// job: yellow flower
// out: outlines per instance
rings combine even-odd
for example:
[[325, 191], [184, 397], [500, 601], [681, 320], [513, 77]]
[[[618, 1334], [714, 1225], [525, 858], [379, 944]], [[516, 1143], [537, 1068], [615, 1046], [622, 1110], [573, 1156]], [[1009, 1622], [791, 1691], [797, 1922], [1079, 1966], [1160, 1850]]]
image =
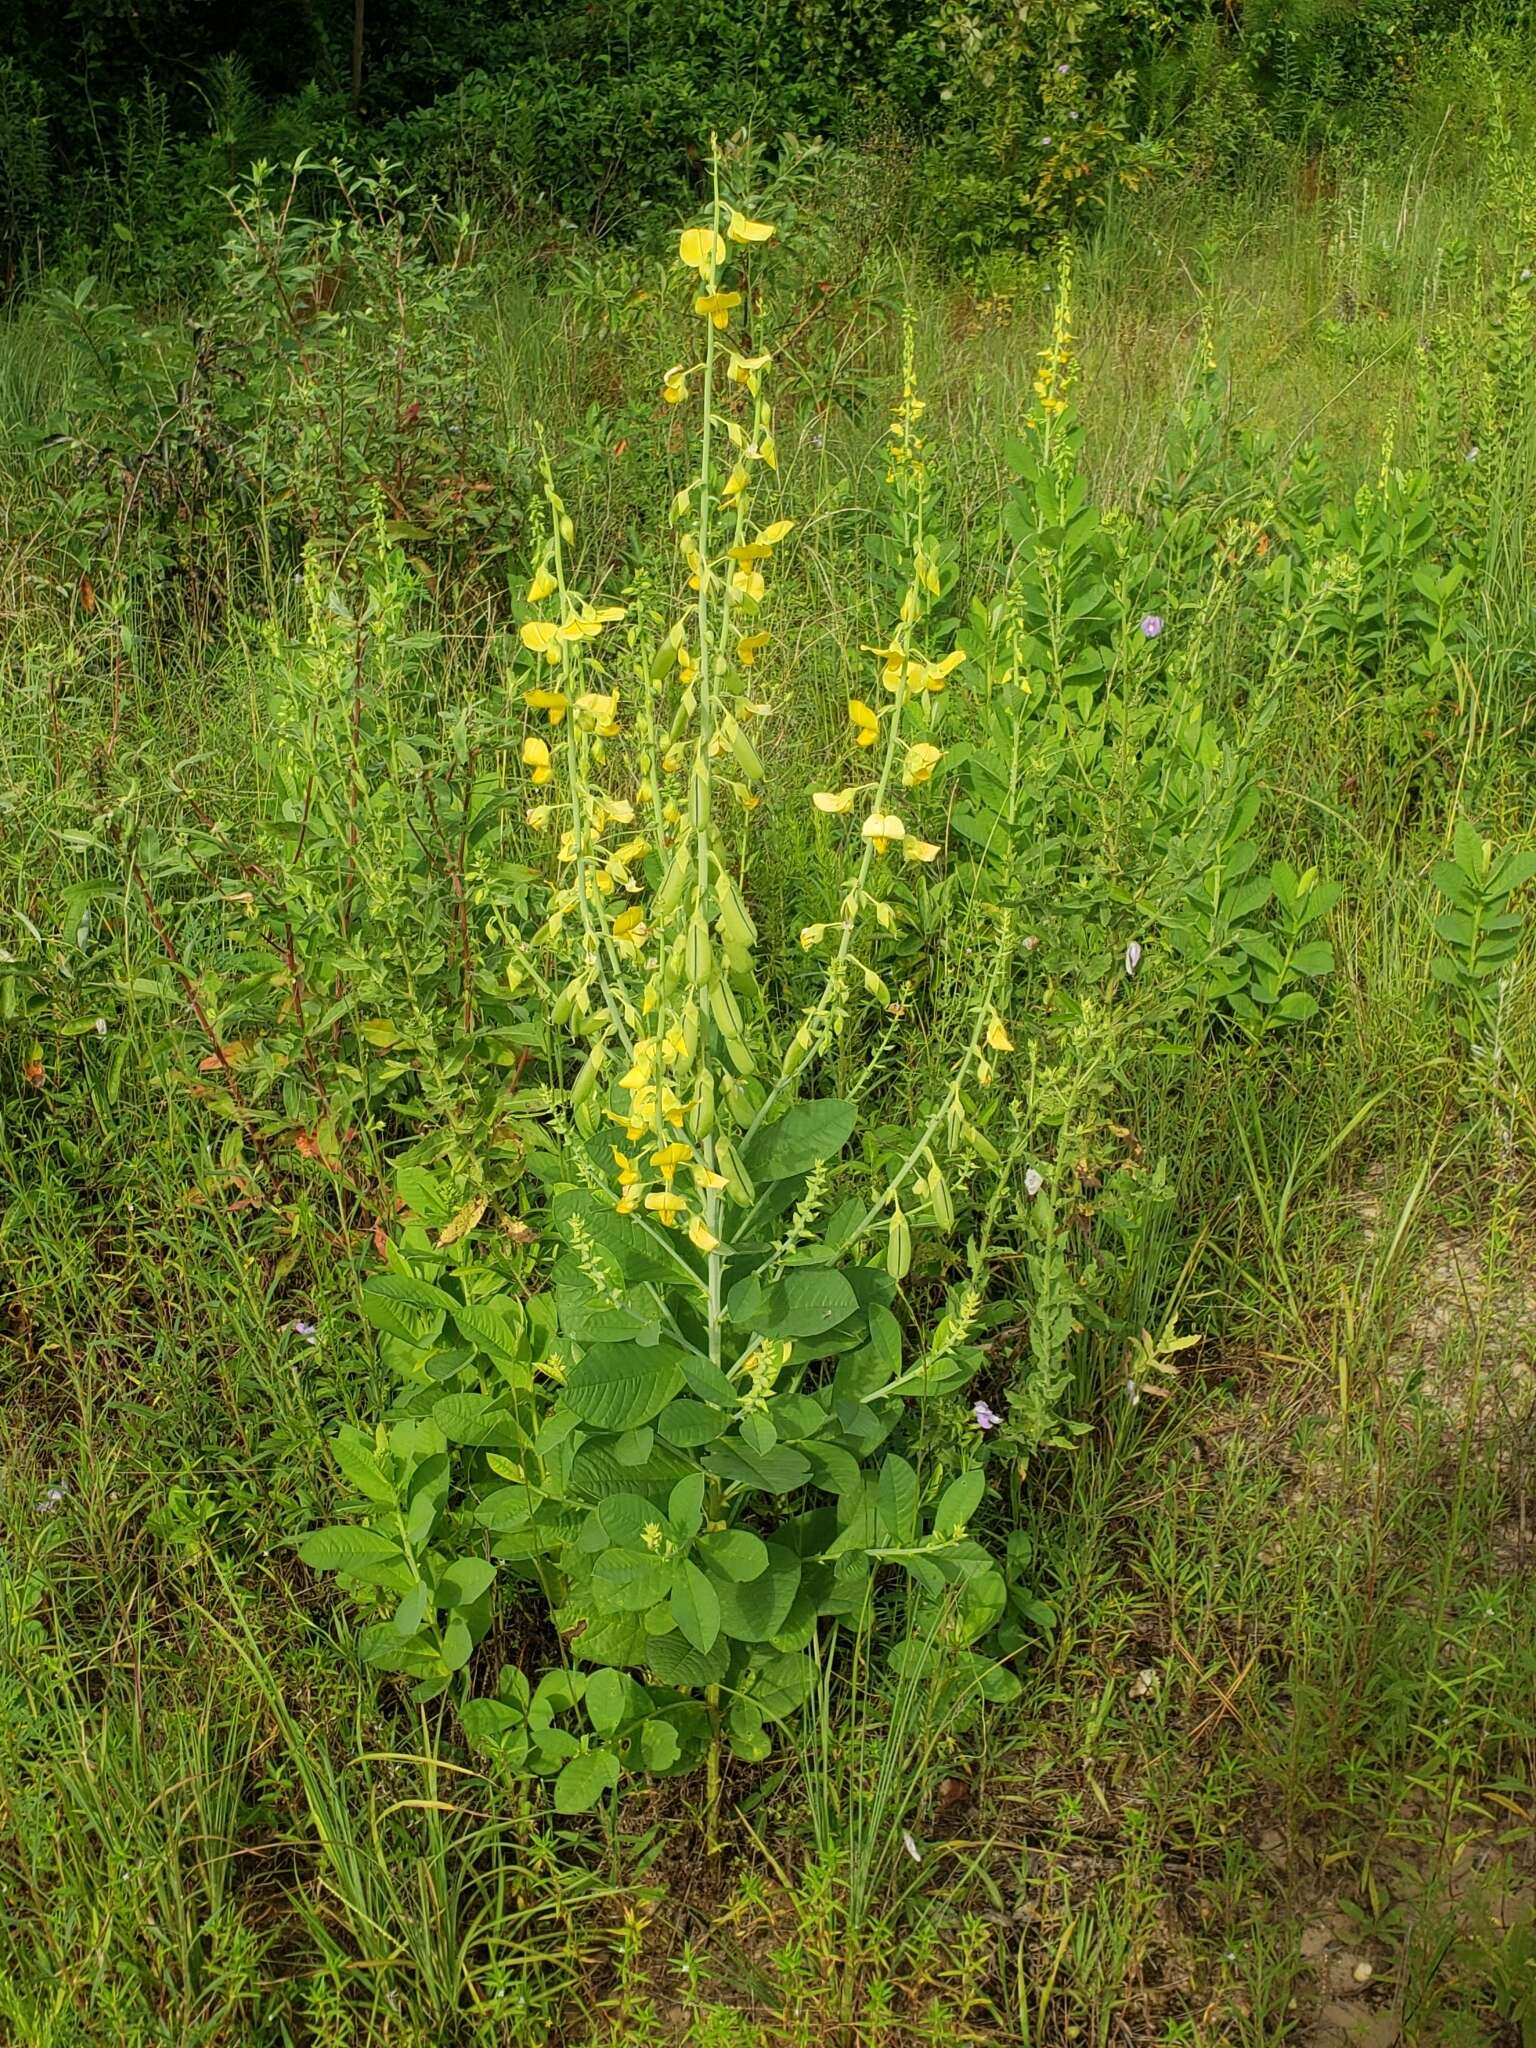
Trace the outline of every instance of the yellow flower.
[[863, 823], [861, 830], [862, 836], [872, 842], [877, 853], [884, 854], [892, 844], [905, 838], [905, 828], [901, 819], [894, 814], [871, 814]]
[[731, 587], [736, 596], [755, 603], [763, 599], [766, 589], [765, 580], [761, 572], [755, 569], [738, 568], [733, 575]]
[[842, 815], [851, 811], [854, 799], [854, 790], [849, 787], [836, 792], [814, 792], [812, 796], [813, 805], [825, 814]]
[[764, 547], [771, 548], [779, 544], [793, 529], [796, 522], [790, 519], [780, 519], [761, 529], [756, 538], [758, 543]]
[[772, 238], [776, 232], [775, 225], [750, 219], [732, 209], [730, 223], [727, 231], [730, 239], [739, 244], [762, 243]]
[[924, 662], [923, 667], [923, 680], [930, 693], [937, 693], [942, 690], [948, 677], [966, 658], [964, 650], [956, 648], [938, 664]]
[[547, 567], [540, 567], [533, 577], [525, 594], [526, 601], [531, 604], [539, 603], [552, 594], [557, 588], [556, 579]]
[[523, 765], [532, 769], [532, 780], [535, 785], [549, 784], [553, 774], [549, 749], [544, 740], [531, 735], [523, 739], [521, 757]]
[[986, 1034], [986, 1045], [991, 1050], [1001, 1052], [1010, 1052], [1014, 1050], [1014, 1045], [1001, 1019], [995, 1013], [990, 1020]]
[[690, 1166], [690, 1174], [695, 1184], [701, 1191], [716, 1192], [722, 1191], [729, 1185], [725, 1176], [695, 1163]]
[[937, 856], [940, 849], [936, 843], [926, 841], [911, 835], [905, 835], [902, 843], [903, 859], [910, 863], [931, 863]]
[[523, 645], [532, 652], [558, 658], [555, 648], [555, 643], [559, 634], [559, 627], [553, 621], [529, 620], [520, 627], [520, 638]]
[[736, 658], [743, 667], [753, 667], [758, 652], [769, 644], [770, 636], [765, 632], [761, 632], [739, 638], [736, 645]]
[[727, 254], [725, 243], [713, 229], [691, 228], [681, 232], [679, 240], [679, 260], [684, 265], [698, 270], [701, 276], [706, 276], [711, 267], [723, 263]]
[[688, 1233], [689, 1240], [699, 1250], [707, 1254], [718, 1249], [720, 1241], [707, 1227], [702, 1218], [695, 1216], [689, 1224]]
[[669, 368], [665, 374], [662, 394], [664, 402], [674, 405], [679, 403], [688, 396], [687, 371], [682, 365]]
[[587, 692], [577, 699], [575, 706], [579, 721], [587, 728], [604, 737], [614, 737], [620, 730], [616, 717], [617, 692], [607, 693]]
[[722, 498], [728, 500], [738, 496], [747, 486], [749, 479], [747, 469], [740, 463], [736, 463], [722, 489]]
[[568, 697], [562, 692], [537, 688], [524, 691], [524, 702], [532, 709], [546, 711], [549, 725], [557, 726], [564, 720], [568, 707]]
[[799, 942], [804, 950], [809, 951], [823, 940], [829, 925], [822, 923], [803, 927], [799, 934]]
[[929, 743], [919, 742], [909, 747], [905, 759], [902, 779], [905, 786], [914, 787], [925, 784], [930, 780], [933, 770], [942, 758], [942, 751]]
[[526, 814], [526, 821], [531, 829], [542, 832], [548, 827], [552, 814], [552, 807], [547, 804], [531, 807]]
[[692, 1157], [692, 1146], [686, 1143], [674, 1141], [663, 1146], [651, 1155], [651, 1163], [662, 1175], [664, 1180], [670, 1185], [679, 1166], [687, 1163]]
[[611, 1150], [614, 1161], [619, 1170], [618, 1181], [620, 1186], [626, 1189], [640, 1183], [641, 1175], [633, 1160], [615, 1145]]
[[613, 933], [615, 941], [637, 947], [648, 935], [648, 929], [645, 924], [643, 907], [631, 904], [614, 920]]
[[686, 1198], [670, 1190], [665, 1192], [654, 1192], [646, 1195], [644, 1199], [645, 1208], [656, 1215], [667, 1228], [674, 1227], [681, 1216], [687, 1212]]
[[767, 353], [745, 358], [733, 350], [730, 355], [727, 375], [729, 380], [745, 385], [751, 384], [755, 374], [771, 362], [772, 356]]
[[733, 291], [718, 291], [695, 297], [694, 310], [698, 315], [710, 319], [717, 329], [724, 330], [729, 323], [730, 315], [742, 302], [742, 293]]
[[874, 745], [879, 735], [879, 715], [862, 700], [854, 699], [848, 701], [849, 716], [855, 730], [856, 744], [866, 748]]

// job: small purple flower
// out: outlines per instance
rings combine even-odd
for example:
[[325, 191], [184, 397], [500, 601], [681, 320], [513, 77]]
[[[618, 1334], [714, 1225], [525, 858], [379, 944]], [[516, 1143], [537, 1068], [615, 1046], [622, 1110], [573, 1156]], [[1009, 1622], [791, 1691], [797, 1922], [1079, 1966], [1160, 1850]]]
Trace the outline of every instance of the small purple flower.
[[1140, 631], [1147, 640], [1154, 640], [1162, 634], [1165, 622], [1162, 616], [1149, 612], [1140, 619]]
[[295, 1334], [300, 1336], [311, 1346], [315, 1346], [317, 1342], [317, 1325], [300, 1319], [295, 1319], [288, 1327]]
[[1040, 137], [1041, 146], [1046, 147], [1051, 146], [1053, 138], [1049, 134], [1045, 134]]
[[1124, 972], [1129, 977], [1135, 976], [1142, 958], [1143, 950], [1139, 942], [1132, 940], [1126, 947], [1124, 957]]
[[1031, 1199], [1038, 1195], [1043, 1185], [1043, 1177], [1036, 1168], [1032, 1167], [1025, 1172], [1024, 1185], [1027, 1196]]
[[1070, 71], [1070, 64], [1066, 61], [1060, 61], [1056, 67], [1056, 74], [1060, 77], [1064, 77], [1068, 75]]
[[1001, 1420], [984, 1400], [978, 1400], [973, 1406], [973, 1413], [977, 1427], [984, 1433], [998, 1426]]

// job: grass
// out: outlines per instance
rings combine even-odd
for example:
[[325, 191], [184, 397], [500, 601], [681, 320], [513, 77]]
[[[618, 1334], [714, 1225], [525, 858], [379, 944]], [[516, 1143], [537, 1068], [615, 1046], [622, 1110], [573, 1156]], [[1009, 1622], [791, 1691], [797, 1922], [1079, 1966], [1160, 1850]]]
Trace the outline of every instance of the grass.
[[[1137, 1320], [1202, 1337], [1131, 1396], [1125, 1357], [1087, 1335], [1073, 1350], [1080, 1447], [1034, 1460], [998, 1505], [1029, 1538], [1036, 1589], [1060, 1617], [1010, 1709], [955, 1725], [885, 1679], [867, 1641], [829, 1661], [801, 1733], [772, 1764], [728, 1773], [726, 1850], [703, 1855], [698, 1786], [675, 1784], [594, 1823], [563, 1822], [355, 1660], [347, 1612], [294, 1559], [289, 1538], [329, 1514], [326, 1431], [379, 1413], [385, 1392], [354, 1309], [368, 1242], [320, 1175], [265, 1208], [237, 1203], [220, 1133], [165, 1062], [152, 933], [120, 916], [126, 1001], [111, 1028], [50, 1035], [41, 1085], [26, 1076], [32, 1030], [11, 1014], [0, 1038], [0, 2034], [20, 2045], [702, 2043], [704, 2048], [901, 2048], [920, 2043], [1522, 2042], [1536, 2037], [1531, 1831], [1536, 1785], [1536, 1601], [1530, 1569], [1530, 1099], [1457, 1046], [1432, 988], [1429, 872], [1460, 803], [1501, 843], [1529, 837], [1530, 416], [1500, 420], [1476, 646], [1456, 730], [1425, 773], [1407, 774], [1367, 683], [1337, 671], [1294, 676], [1280, 720], [1249, 734], [1282, 841], [1344, 883], [1327, 1021], [1260, 1064], [1231, 1043], [1145, 1071], [1115, 1112], [1173, 1190], [1128, 1280]], [[1316, 431], [1342, 495], [1415, 433], [1419, 327], [1447, 323], [1508, 225], [1477, 148], [1440, 135], [1386, 169], [1340, 173], [1331, 197], [1157, 195], [1114, 212], [1081, 255], [1078, 313], [1092, 489], [1126, 511], [1147, 507], [1205, 314], [1230, 376], [1232, 416], [1288, 448]], [[123, 801], [169, 821], [181, 761], [222, 816], [252, 818], [267, 800], [265, 660], [250, 616], [175, 619], [151, 579], [123, 578], [131, 636], [85, 609], [21, 441], [0, 456], [13, 549], [2, 587], [8, 684], [0, 735], [6, 914], [53, 933], [62, 889], [98, 867], [101, 817]], [[784, 494], [812, 537], [788, 595], [770, 775], [787, 792], [815, 785], [841, 735], [847, 654], [881, 629], [860, 542], [898, 347], [893, 307], [915, 303], [920, 377], [968, 578], [993, 559], [1004, 440], [1026, 407], [1047, 271], [1020, 267], [981, 298], [927, 278], [911, 256], [877, 256], [813, 328], [786, 408]], [[501, 251], [477, 346], [503, 428], [544, 419], [594, 562], [643, 558], [676, 461], [650, 398], [669, 334], [624, 260], [596, 255], [582, 314], [518, 251]], [[791, 930], [837, 872], [792, 805], [770, 806], [755, 898]], [[41, 425], [76, 375], [23, 307], [0, 342], [0, 384], [15, 419]], [[446, 619], [435, 675], [442, 703], [473, 696], [490, 661], [475, 611]], [[944, 1039], [878, 1081], [881, 1112], [899, 1124]], [[1505, 1020], [1517, 1066], [1536, 1024], [1526, 975]], [[194, 894], [181, 931], [218, 928]], [[1232, 640], [1234, 707], [1252, 654]], [[1466, 357], [1435, 371], [1451, 404]]]

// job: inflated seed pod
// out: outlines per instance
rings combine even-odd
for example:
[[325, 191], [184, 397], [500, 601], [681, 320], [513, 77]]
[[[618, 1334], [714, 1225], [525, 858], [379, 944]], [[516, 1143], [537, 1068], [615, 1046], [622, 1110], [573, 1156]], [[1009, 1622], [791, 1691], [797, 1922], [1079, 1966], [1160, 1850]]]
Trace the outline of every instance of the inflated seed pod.
[[955, 1222], [955, 1212], [952, 1198], [943, 1174], [935, 1162], [930, 1167], [926, 1182], [927, 1195], [938, 1227], [946, 1233], [953, 1229]]
[[716, 892], [718, 905], [717, 928], [726, 944], [750, 949], [758, 936], [756, 927], [733, 880], [723, 873], [717, 877]]
[[727, 1182], [727, 1192], [733, 1202], [742, 1207], [749, 1207], [755, 1199], [755, 1189], [731, 1141], [723, 1135], [717, 1134], [715, 1140], [715, 1169], [724, 1176]]
[[574, 1108], [578, 1108], [590, 1099], [593, 1094], [606, 1057], [606, 1041], [600, 1040], [592, 1048], [579, 1071], [572, 1085], [570, 1099]]
[[708, 927], [702, 912], [696, 908], [688, 926], [687, 939], [686, 972], [689, 984], [697, 991], [708, 987], [712, 968], [712, 952]]
[[898, 1282], [905, 1278], [910, 1268], [912, 1249], [910, 1225], [898, 1202], [893, 1208], [889, 1223], [886, 1256], [886, 1269], [889, 1277]]
[[727, 714], [722, 723], [722, 729], [732, 755], [743, 773], [752, 781], [762, 781], [764, 777], [763, 765], [755, 747], [732, 715]]
[[712, 1017], [724, 1036], [745, 1039], [746, 1029], [738, 1001], [727, 976], [721, 974], [709, 989], [709, 1002]]

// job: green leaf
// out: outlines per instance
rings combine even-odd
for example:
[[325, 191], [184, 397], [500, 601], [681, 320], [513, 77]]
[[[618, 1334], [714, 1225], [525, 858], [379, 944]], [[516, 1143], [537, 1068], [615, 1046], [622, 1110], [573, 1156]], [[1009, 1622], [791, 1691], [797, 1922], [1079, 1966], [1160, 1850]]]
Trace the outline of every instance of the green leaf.
[[684, 1448], [694, 1448], [714, 1441], [729, 1425], [729, 1417], [719, 1409], [700, 1401], [683, 1398], [671, 1402], [659, 1413], [656, 1425], [660, 1434], [668, 1443]]
[[452, 1610], [473, 1605], [489, 1588], [495, 1579], [495, 1565], [491, 1561], [478, 1558], [462, 1558], [450, 1563], [438, 1577], [436, 1595], [439, 1605]]
[[369, 1528], [342, 1524], [312, 1532], [299, 1544], [299, 1555], [303, 1562], [317, 1570], [355, 1571], [364, 1566], [400, 1559], [399, 1544]]
[[617, 1729], [624, 1717], [628, 1693], [628, 1683], [620, 1673], [611, 1669], [599, 1669], [592, 1674], [588, 1684], [585, 1702], [588, 1715], [594, 1729], [601, 1734], [610, 1734]]
[[765, 1761], [772, 1751], [772, 1743], [764, 1726], [762, 1713], [752, 1700], [739, 1695], [732, 1703], [727, 1723], [730, 1748], [735, 1755], [744, 1761], [754, 1763]]
[[878, 1512], [887, 1540], [896, 1544], [910, 1543], [916, 1534], [919, 1490], [915, 1473], [905, 1460], [893, 1453], [884, 1458], [879, 1475], [877, 1495]]
[[681, 1752], [681, 1746], [677, 1731], [671, 1722], [659, 1716], [652, 1716], [642, 1723], [640, 1731], [640, 1746], [642, 1759], [646, 1768], [654, 1772], [664, 1772], [676, 1763]]
[[647, 1659], [650, 1668], [663, 1684], [696, 1689], [718, 1683], [724, 1678], [729, 1662], [729, 1646], [723, 1635], [716, 1640], [708, 1652], [701, 1651], [686, 1639], [679, 1629], [669, 1634], [656, 1637], [651, 1642]]
[[354, 1490], [377, 1503], [392, 1504], [396, 1498], [395, 1488], [385, 1474], [376, 1457], [357, 1431], [344, 1430], [331, 1442], [332, 1455], [339, 1470]]
[[554, 1795], [555, 1811], [563, 1815], [573, 1815], [588, 1811], [597, 1804], [604, 1794], [617, 1786], [621, 1774], [618, 1758], [605, 1750], [591, 1750], [573, 1757], [563, 1767], [556, 1781]]
[[850, 1136], [857, 1120], [854, 1104], [833, 1100], [798, 1103], [774, 1124], [759, 1132], [746, 1152], [745, 1163], [754, 1182], [788, 1178], [808, 1173], [818, 1162], [836, 1157]]
[[771, 1543], [766, 1545], [767, 1561], [765, 1569], [746, 1583], [718, 1582], [715, 1589], [721, 1630], [735, 1640], [756, 1643], [766, 1641], [779, 1631], [790, 1611], [800, 1584], [801, 1562], [796, 1553]]
[[683, 1383], [680, 1351], [663, 1344], [645, 1348], [630, 1344], [598, 1346], [588, 1351], [568, 1372], [561, 1401], [587, 1423], [617, 1433], [651, 1420], [679, 1391]]
[[810, 1695], [816, 1679], [816, 1666], [812, 1657], [803, 1651], [772, 1657], [759, 1666], [750, 1686], [751, 1694], [765, 1716], [775, 1719], [782, 1719], [802, 1706]]
[[602, 1553], [593, 1569], [593, 1586], [608, 1606], [625, 1613], [644, 1611], [665, 1598], [673, 1582], [675, 1567], [650, 1553], [614, 1548]]
[[757, 1453], [737, 1439], [719, 1442], [704, 1458], [706, 1469], [734, 1483], [779, 1495], [788, 1493], [805, 1484], [811, 1475], [811, 1467], [806, 1457], [797, 1450], [781, 1445], [764, 1454]]
[[693, 1471], [678, 1481], [671, 1491], [668, 1502], [668, 1518], [681, 1537], [692, 1537], [702, 1525], [706, 1479], [703, 1471]]
[[760, 1576], [769, 1566], [769, 1551], [762, 1538], [752, 1531], [743, 1528], [705, 1534], [698, 1540], [697, 1549], [709, 1571], [717, 1577], [739, 1584], [746, 1584]]
[[979, 1466], [973, 1466], [962, 1473], [946, 1487], [935, 1510], [932, 1527], [937, 1535], [949, 1536], [968, 1524], [985, 1493], [986, 1482], [984, 1470]]
[[418, 1348], [426, 1348], [440, 1334], [446, 1313], [455, 1306], [450, 1297], [428, 1283], [408, 1275], [385, 1272], [374, 1276], [363, 1288], [362, 1301], [365, 1316], [372, 1326]]
[[858, 1301], [848, 1281], [833, 1268], [792, 1267], [755, 1299], [748, 1291], [755, 1285], [755, 1275], [731, 1290], [727, 1309], [734, 1322], [755, 1334], [777, 1339], [796, 1339], [822, 1335], [857, 1312]]
[[670, 1610], [680, 1632], [693, 1647], [703, 1653], [710, 1652], [721, 1632], [721, 1610], [720, 1601], [713, 1583], [690, 1560], [683, 1564], [681, 1580], [675, 1584], [669, 1597]]
[[526, 1334], [505, 1311], [500, 1312], [485, 1304], [455, 1304], [451, 1313], [462, 1338], [498, 1362], [509, 1362], [526, 1354]]

